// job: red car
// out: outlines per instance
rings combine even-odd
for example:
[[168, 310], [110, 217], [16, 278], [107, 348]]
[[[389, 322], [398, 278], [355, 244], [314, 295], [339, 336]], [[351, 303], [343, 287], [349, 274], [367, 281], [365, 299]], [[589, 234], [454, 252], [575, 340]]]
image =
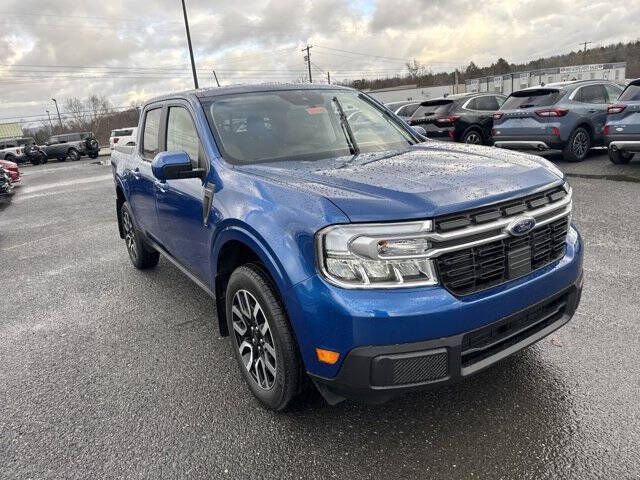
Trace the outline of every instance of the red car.
[[19, 170], [17, 164], [13, 162], [5, 160], [0, 160], [0, 166], [6, 170], [10, 177], [12, 182], [15, 183], [20, 182], [21, 179]]

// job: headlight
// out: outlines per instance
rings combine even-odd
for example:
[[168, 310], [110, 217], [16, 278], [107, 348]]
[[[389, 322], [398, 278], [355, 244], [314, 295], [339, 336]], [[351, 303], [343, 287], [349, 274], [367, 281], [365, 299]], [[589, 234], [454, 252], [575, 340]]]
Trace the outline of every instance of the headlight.
[[367, 224], [339, 225], [328, 227], [318, 232], [316, 236], [316, 251], [319, 270], [328, 281], [338, 286], [346, 288], [394, 288], [424, 286], [438, 284], [433, 261], [427, 258], [427, 252], [431, 246], [426, 236], [433, 228], [430, 220], [397, 224]]

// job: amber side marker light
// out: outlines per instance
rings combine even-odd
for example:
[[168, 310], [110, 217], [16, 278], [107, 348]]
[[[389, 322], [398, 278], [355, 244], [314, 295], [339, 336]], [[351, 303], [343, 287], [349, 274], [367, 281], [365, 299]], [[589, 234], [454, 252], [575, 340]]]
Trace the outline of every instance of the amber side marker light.
[[324, 363], [331, 364], [335, 364], [338, 360], [340, 356], [339, 352], [335, 352], [328, 350], [316, 348], [316, 352], [318, 361]]

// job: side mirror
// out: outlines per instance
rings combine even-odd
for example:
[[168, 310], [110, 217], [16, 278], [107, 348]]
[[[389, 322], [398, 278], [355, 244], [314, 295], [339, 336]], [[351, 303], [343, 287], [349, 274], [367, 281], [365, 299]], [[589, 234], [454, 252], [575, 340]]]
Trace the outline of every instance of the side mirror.
[[426, 131], [423, 127], [419, 126], [413, 126], [411, 127], [415, 133], [421, 136], [425, 137], [427, 136], [427, 132]]
[[162, 184], [168, 180], [176, 179], [197, 178], [203, 178], [206, 173], [204, 169], [193, 168], [191, 161], [187, 153], [179, 151], [173, 152], [162, 152], [157, 155], [152, 162], [152, 170], [153, 174]]

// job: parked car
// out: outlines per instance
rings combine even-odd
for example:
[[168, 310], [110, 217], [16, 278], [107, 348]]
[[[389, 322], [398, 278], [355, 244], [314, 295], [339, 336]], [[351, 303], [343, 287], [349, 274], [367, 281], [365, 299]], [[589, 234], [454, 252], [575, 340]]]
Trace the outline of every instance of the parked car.
[[130, 128], [120, 129], [111, 131], [110, 141], [110, 149], [113, 150], [116, 145], [123, 146], [134, 146], [137, 135], [137, 127], [132, 127]]
[[592, 147], [604, 144], [603, 130], [607, 116], [608, 106], [617, 99], [623, 88], [615, 83], [602, 80], [588, 80], [553, 83], [542, 86], [537, 86], [513, 92], [494, 116], [493, 136], [496, 147], [543, 151], [550, 149], [561, 150], [565, 159], [571, 162], [578, 162], [584, 159]]
[[487, 145], [491, 143], [492, 116], [500, 107], [507, 98], [503, 95], [491, 93], [468, 93], [451, 95], [422, 102], [409, 121], [410, 125], [423, 127], [426, 131], [427, 136], [431, 138], [472, 144]]
[[14, 193], [13, 189], [14, 189], [13, 183], [9, 174], [1, 165], [0, 167], [0, 197], [4, 197], [12, 195]]
[[33, 138], [28, 137], [24, 138], [13, 138], [0, 140], [0, 159], [4, 159], [18, 164], [21, 163], [29, 162], [35, 165], [42, 163], [46, 163], [47, 159], [41, 148], [37, 146], [35, 141]]
[[4, 160], [0, 160], [0, 167], [4, 169], [11, 179], [12, 183], [17, 183], [21, 181], [20, 172], [18, 166], [15, 162]]
[[97, 158], [99, 153], [100, 147], [93, 133], [89, 132], [76, 133], [56, 135], [51, 137], [45, 144], [44, 150], [48, 158], [55, 158], [60, 161], [64, 161], [68, 158], [73, 161], [77, 161], [83, 156], [87, 156], [91, 158]]
[[640, 79], [636, 79], [629, 83], [620, 96], [614, 105], [609, 106], [608, 111], [607, 123], [604, 128], [605, 141], [608, 148], [609, 156], [612, 162], [616, 164], [625, 164], [630, 162], [633, 158], [635, 153], [640, 153]]
[[[401, 393], [461, 380], [534, 343], [569, 321], [579, 303], [582, 286], [583, 247], [579, 234], [571, 223], [572, 191], [560, 170], [543, 158], [482, 147], [421, 140], [411, 128], [364, 93], [342, 87], [303, 84], [234, 86], [177, 93], [149, 101], [142, 109], [138, 139], [130, 154], [116, 148], [111, 157], [115, 184], [117, 223], [134, 268], [154, 268], [161, 254], [215, 299], [220, 334], [229, 335], [235, 358], [251, 392], [268, 408], [285, 409], [302, 389], [308, 375], [330, 404], [348, 398], [379, 403]], [[366, 120], [351, 126], [345, 112], [358, 110]]]
[[420, 105], [420, 102], [410, 101], [404, 101], [402, 102], [394, 102], [385, 104], [385, 106], [391, 110], [403, 120], [408, 122], [409, 120]]

